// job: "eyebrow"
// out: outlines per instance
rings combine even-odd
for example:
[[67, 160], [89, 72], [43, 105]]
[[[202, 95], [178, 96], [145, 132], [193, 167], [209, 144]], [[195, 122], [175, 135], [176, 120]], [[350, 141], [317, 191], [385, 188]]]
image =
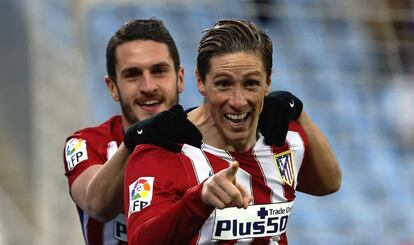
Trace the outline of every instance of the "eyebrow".
[[[261, 72], [259, 71], [251, 71], [249, 72], [248, 72], [242, 75], [245, 77], [248, 76], [261, 76]], [[221, 71], [215, 74], [214, 75], [215, 79], [216, 77], [225, 76], [229, 76], [229, 74], [231, 74], [226, 71]]]
[[[138, 67], [132, 66], [133, 67], [128, 67], [123, 70], [122, 69], [121, 76], [124, 76], [128, 74], [128, 73], [135, 72], [142, 72], [142, 69]], [[150, 68], [150, 69], [164, 67], [170, 67], [169, 63], [163, 61], [152, 65]]]
[[166, 67], [170, 67], [170, 64], [166, 62], [159, 62], [159, 63], [152, 65], [151, 68]]
[[261, 72], [259, 71], [253, 71], [249, 72], [243, 75], [246, 76], [252, 75], [259, 76], [261, 75]]

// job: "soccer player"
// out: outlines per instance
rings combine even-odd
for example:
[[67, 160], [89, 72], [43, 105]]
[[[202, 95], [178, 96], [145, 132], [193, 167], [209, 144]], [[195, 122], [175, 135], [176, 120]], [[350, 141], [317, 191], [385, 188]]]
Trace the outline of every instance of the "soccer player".
[[[180, 64], [179, 54], [173, 39], [161, 21], [156, 19], [147, 20], [133, 20], [122, 26], [108, 42], [106, 57], [108, 76], [105, 80], [110, 94], [114, 100], [120, 103], [121, 114], [113, 116], [100, 125], [79, 130], [67, 138], [64, 153], [65, 172], [68, 179], [71, 196], [77, 207], [86, 244], [92, 245], [111, 244], [125, 244], [127, 240], [125, 218], [123, 212], [123, 185], [125, 165], [130, 153], [138, 143], [153, 143], [172, 150], [176, 147], [175, 142], [180, 142], [198, 146], [197, 137], [199, 133], [189, 121], [181, 117], [179, 113], [173, 113], [177, 110], [181, 113], [179, 106], [167, 111], [178, 102], [178, 94], [183, 91], [184, 81], [184, 71]], [[291, 95], [286, 92], [277, 96], [270, 106], [274, 109], [278, 108], [276, 112], [272, 112], [270, 107], [266, 126], [270, 126], [267, 139], [283, 141], [287, 132], [287, 125], [290, 120], [295, 119], [294, 111], [288, 105], [290, 99], [283, 99], [283, 95]], [[151, 119], [152, 123], [143, 131], [133, 130], [126, 139], [128, 143], [128, 148], [123, 143], [124, 133], [131, 125], [144, 126], [139, 122], [163, 111], [162, 116], [170, 116], [168, 123], [158, 126], [155, 119]], [[188, 132], [193, 129], [192, 134], [184, 134], [180, 132]], [[149, 130], [155, 126], [155, 130]]]
[[[337, 191], [341, 182], [341, 172], [332, 149], [321, 132], [301, 108], [297, 121], [289, 121], [289, 131], [280, 146], [262, 137], [259, 122], [266, 124], [267, 116], [260, 118], [271, 83], [272, 55], [272, 42], [265, 33], [248, 20], [230, 20], [218, 21], [213, 27], [206, 31], [199, 44], [196, 71], [198, 90], [205, 100], [202, 105], [188, 114], [188, 118], [197, 126], [202, 135], [203, 145], [199, 136], [201, 149], [185, 143], [174, 151], [169, 151], [154, 145], [147, 144], [136, 147], [128, 162], [125, 174], [124, 195], [125, 211], [127, 218], [128, 237], [130, 244], [232, 244], [238, 241], [250, 244], [287, 244], [286, 228], [295, 198], [295, 190], [315, 195], [324, 195]], [[162, 125], [163, 117], [167, 119], [176, 111], [172, 110], [152, 118], [156, 125]], [[149, 126], [136, 124], [133, 131], [153, 129]], [[275, 102], [274, 98], [280, 98], [279, 94], [271, 94], [270, 102]], [[293, 99], [288, 102], [293, 108], [299, 100]], [[192, 128], [188, 134], [196, 135]], [[127, 135], [134, 132], [129, 130]]]
[[67, 138], [64, 157], [66, 175], [68, 179], [71, 196], [77, 207], [86, 244], [92, 245], [111, 244], [126, 244], [127, 238], [125, 220], [123, 213], [123, 181], [125, 165], [131, 152], [122, 143], [124, 133], [133, 123], [145, 119], [170, 108], [178, 102], [178, 94], [183, 91], [184, 81], [184, 71], [180, 64], [179, 55], [174, 40], [161, 21], [155, 19], [131, 21], [123, 25], [108, 42], [106, 57], [108, 75], [105, 79], [111, 97], [120, 104], [122, 114], [111, 117], [100, 125], [79, 130]]

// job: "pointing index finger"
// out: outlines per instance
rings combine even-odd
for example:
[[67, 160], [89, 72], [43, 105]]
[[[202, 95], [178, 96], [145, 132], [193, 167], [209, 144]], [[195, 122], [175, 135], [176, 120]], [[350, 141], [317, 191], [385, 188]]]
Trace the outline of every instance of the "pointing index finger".
[[239, 163], [237, 161], [233, 161], [227, 169], [226, 172], [226, 176], [234, 185], [236, 181], [236, 175], [239, 167]]

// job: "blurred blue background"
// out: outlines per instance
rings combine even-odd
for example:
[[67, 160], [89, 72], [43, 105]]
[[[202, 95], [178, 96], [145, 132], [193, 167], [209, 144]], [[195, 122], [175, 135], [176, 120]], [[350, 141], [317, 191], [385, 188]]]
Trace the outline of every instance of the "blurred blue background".
[[[327, 136], [337, 154], [343, 173], [343, 183], [339, 192], [325, 197], [315, 197], [299, 193], [288, 226], [289, 244], [414, 244], [414, 77], [414, 4], [412, 0], [372, 0], [366, 1], [308, 0], [148, 1], [85, 1], [53, 0], [17, 1], [5, 0], [0, 5], [2, 22], [0, 47], [5, 55], [0, 67], [1, 81], [0, 129], [3, 136], [0, 145], [6, 159], [1, 164], [0, 205], [14, 213], [0, 215], [0, 244], [22, 244], [26, 241], [35, 241], [40, 244], [73, 244], [80, 239], [80, 229], [74, 208], [67, 191], [61, 156], [65, 136], [79, 128], [100, 123], [119, 111], [119, 106], [111, 100], [105, 85], [105, 51], [108, 40], [123, 23], [131, 19], [156, 17], [164, 21], [177, 43], [182, 64], [185, 69], [185, 90], [180, 99], [185, 108], [201, 104], [201, 97], [196, 90], [194, 73], [197, 43], [203, 31], [221, 18], [243, 18], [250, 19], [266, 30], [273, 40], [274, 54], [273, 90], [289, 90], [304, 102], [304, 108]], [[16, 238], [10, 224], [17, 223], [26, 230], [24, 238]], [[34, 202], [26, 206], [28, 197]]]

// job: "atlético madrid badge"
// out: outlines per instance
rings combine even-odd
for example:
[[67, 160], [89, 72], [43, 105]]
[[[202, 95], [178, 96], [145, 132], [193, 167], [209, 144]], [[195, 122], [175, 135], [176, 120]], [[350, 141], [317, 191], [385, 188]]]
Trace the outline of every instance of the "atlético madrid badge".
[[293, 187], [294, 179], [294, 168], [292, 154], [292, 152], [293, 151], [290, 150], [277, 154], [274, 155], [275, 164], [279, 174], [280, 174], [281, 179], [287, 184], [292, 187]]

